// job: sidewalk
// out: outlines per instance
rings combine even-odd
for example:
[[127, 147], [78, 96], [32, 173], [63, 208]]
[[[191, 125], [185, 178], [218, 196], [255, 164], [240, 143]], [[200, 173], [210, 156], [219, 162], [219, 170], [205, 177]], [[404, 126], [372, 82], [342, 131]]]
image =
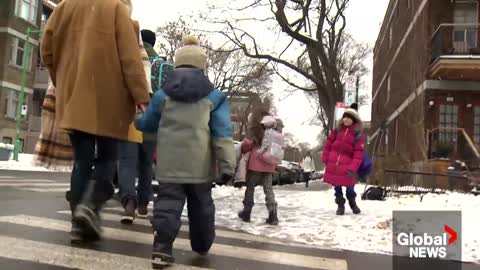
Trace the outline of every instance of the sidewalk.
[[[242, 201], [245, 190], [240, 190], [227, 187], [216, 187], [213, 193], [217, 210], [216, 219], [217, 224], [236, 230], [269, 237], [302, 243], [321, 248], [327, 248], [388, 255], [392, 255], [392, 211], [399, 210], [437, 211], [456, 210], [461, 210], [463, 215], [462, 219], [463, 227], [462, 235], [463, 247], [463, 261], [480, 264], [480, 235], [477, 230], [480, 226], [480, 219], [477, 218], [480, 207], [480, 197], [469, 194], [449, 192], [445, 194], [428, 194], [423, 197], [423, 203], [418, 195], [407, 195], [395, 197], [387, 197], [386, 201], [367, 201], [357, 200], [358, 204], [362, 211], [361, 215], [353, 215], [347, 204], [345, 216], [335, 216], [336, 206], [333, 193], [330, 188], [318, 191], [310, 191], [300, 184], [290, 186], [275, 187], [275, 196], [278, 204], [279, 226], [265, 226], [265, 220], [268, 215], [264, 202], [263, 190], [259, 187], [255, 193], [255, 206], [252, 213], [252, 223], [241, 222], [236, 213], [242, 209]], [[355, 187], [358, 197], [364, 191], [364, 184], [360, 184]], [[316, 183], [319, 187], [324, 184]]]
[[4, 161], [0, 161], [0, 170], [5, 170], [24, 171], [43, 171], [45, 172], [50, 171], [45, 168], [36, 166], [33, 163], [34, 154], [20, 154], [19, 156], [19, 160], [18, 162], [14, 160]]

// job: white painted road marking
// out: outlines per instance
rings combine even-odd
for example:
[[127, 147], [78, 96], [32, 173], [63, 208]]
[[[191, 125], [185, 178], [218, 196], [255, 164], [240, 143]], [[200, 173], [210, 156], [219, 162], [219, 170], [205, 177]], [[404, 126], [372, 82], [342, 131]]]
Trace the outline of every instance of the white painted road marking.
[[[289, 266], [306, 267], [314, 269], [335, 270], [348, 270], [346, 260], [320, 257], [316, 257], [296, 254], [240, 247], [222, 244], [214, 244], [211, 249], [210, 253], [214, 255], [267, 263], [275, 263]], [[0, 217], [0, 222], [59, 231], [69, 232], [71, 226], [70, 222], [59, 220], [39, 217], [20, 215], [15, 216], [8, 216]], [[150, 245], [153, 243], [153, 234], [149, 234], [137, 232], [104, 227], [104, 237], [108, 239]], [[187, 251], [191, 251], [190, 241], [186, 239], [177, 238], [174, 244], [174, 248]]]
[[[255, 235], [246, 233], [216, 229], [216, 236], [221, 237], [239, 239], [239, 240], [255, 242], [266, 243], [280, 245], [286, 245], [285, 242], [265, 237]], [[120, 212], [118, 215], [114, 214], [106, 213], [101, 213], [101, 219], [106, 221], [119, 222], [121, 217]], [[148, 219], [144, 219], [136, 218], [133, 223], [145, 226], [151, 227], [151, 223]], [[294, 243], [296, 244], [289, 244], [285, 246], [294, 247], [312, 248], [308, 246]], [[66, 210], [64, 211], [57, 211], [57, 213], [70, 216], [72, 211]], [[189, 232], [189, 225], [182, 225], [180, 231], [185, 232]]]
[[22, 190], [27, 191], [38, 192], [45, 193], [49, 192], [56, 193], [54, 192], [61, 193], [65, 192], [71, 189], [68, 187], [61, 187], [59, 188], [19, 188]]
[[20, 179], [4, 178], [0, 178], [0, 184], [7, 183], [54, 183], [56, 182], [52, 180], [36, 179], [28, 179], [30, 180], [24, 179]]
[[0, 182], [0, 187], [15, 187], [19, 188], [28, 187], [70, 187], [70, 184], [68, 183], [16, 183], [12, 182], [6, 183]]
[[[106, 270], [110, 269], [115, 270], [138, 270], [151, 269], [151, 260], [131, 256], [115, 254], [106, 252], [84, 249], [61, 245], [40, 242], [4, 236], [0, 236], [0, 257], [12, 259], [59, 266], [76, 269], [91, 270], [97, 270], [99, 269]], [[167, 269], [178, 270], [197, 270], [208, 269], [181, 265], [173, 265]]]

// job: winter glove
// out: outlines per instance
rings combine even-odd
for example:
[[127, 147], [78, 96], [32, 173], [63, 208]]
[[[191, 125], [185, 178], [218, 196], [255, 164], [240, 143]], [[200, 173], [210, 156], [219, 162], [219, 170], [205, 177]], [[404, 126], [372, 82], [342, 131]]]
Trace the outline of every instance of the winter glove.
[[356, 181], [358, 178], [358, 177], [357, 173], [352, 172], [354, 171], [348, 170], [347, 171], [347, 175], [350, 177], [354, 178]]
[[229, 182], [233, 181], [233, 175], [227, 174], [222, 174], [220, 181], [218, 184], [220, 185], [224, 185], [229, 183]]
[[234, 183], [234, 187], [237, 188], [241, 188], [247, 185], [246, 184], [246, 183], [242, 181], [237, 181], [235, 182]]
[[135, 115], [135, 120], [139, 120], [139, 119], [143, 118], [144, 114], [144, 112], [140, 110], [137, 110], [136, 114]]

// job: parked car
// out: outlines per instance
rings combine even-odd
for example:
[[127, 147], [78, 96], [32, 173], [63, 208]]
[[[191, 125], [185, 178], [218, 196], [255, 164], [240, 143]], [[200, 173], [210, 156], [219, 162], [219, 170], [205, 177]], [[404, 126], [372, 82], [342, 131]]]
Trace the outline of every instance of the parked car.
[[312, 174], [311, 179], [312, 180], [319, 180], [323, 179], [324, 173], [324, 171], [316, 171]]
[[292, 181], [293, 179], [294, 183], [296, 182], [302, 182], [303, 180], [302, 168], [301, 167], [299, 163], [294, 162], [290, 162], [290, 169], [292, 172]]
[[281, 161], [283, 162], [276, 167], [276, 171], [273, 176], [273, 184], [281, 185], [290, 184], [294, 184], [298, 178], [299, 177], [298, 168], [291, 164], [291, 162], [285, 161]]

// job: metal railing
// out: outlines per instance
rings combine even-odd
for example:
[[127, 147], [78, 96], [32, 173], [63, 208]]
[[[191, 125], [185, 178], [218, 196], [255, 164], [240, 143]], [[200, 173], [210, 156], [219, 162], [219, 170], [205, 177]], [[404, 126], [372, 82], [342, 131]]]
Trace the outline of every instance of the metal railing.
[[479, 36], [480, 24], [441, 24], [434, 33], [432, 39], [432, 62], [441, 56], [450, 55], [480, 55]]
[[403, 169], [395, 170], [389, 169], [385, 170], [385, 180], [383, 183], [387, 191], [395, 193], [423, 194], [426, 193], [444, 193], [446, 190], [466, 192], [470, 192], [476, 184], [469, 173], [458, 171], [447, 171], [429, 170], [423, 171], [419, 168], [415, 169], [408, 169]]

